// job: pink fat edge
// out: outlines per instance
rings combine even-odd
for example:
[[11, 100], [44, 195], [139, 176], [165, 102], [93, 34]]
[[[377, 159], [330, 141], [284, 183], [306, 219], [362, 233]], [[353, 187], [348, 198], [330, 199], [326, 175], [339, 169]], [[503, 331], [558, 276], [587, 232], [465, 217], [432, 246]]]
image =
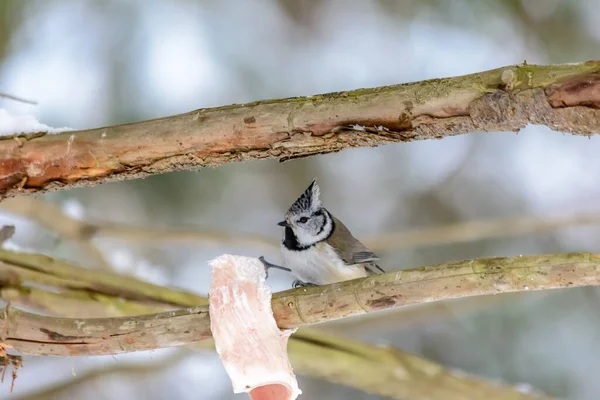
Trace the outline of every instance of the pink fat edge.
[[275, 384], [260, 386], [250, 391], [250, 396], [251, 400], [274, 400], [287, 399], [291, 398], [292, 393], [290, 389], [283, 385]]
[[282, 331], [278, 328], [271, 309], [271, 290], [265, 283], [265, 274], [263, 264], [256, 258], [228, 255], [223, 255], [211, 261], [212, 273], [212, 281], [209, 296], [209, 308], [211, 319], [211, 327], [217, 351], [232, 382], [234, 393], [248, 392], [252, 400], [295, 400], [301, 392], [287, 356], [287, 342], [292, 330]]

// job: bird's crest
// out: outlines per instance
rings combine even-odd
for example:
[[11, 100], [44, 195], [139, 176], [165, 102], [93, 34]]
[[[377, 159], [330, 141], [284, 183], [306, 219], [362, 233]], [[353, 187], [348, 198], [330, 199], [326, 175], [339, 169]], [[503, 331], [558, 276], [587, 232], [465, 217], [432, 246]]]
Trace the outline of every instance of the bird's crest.
[[316, 179], [314, 179], [306, 190], [302, 194], [292, 205], [289, 210], [290, 213], [295, 214], [312, 210], [316, 210], [321, 207], [320, 196], [320, 191], [319, 187], [316, 182]]

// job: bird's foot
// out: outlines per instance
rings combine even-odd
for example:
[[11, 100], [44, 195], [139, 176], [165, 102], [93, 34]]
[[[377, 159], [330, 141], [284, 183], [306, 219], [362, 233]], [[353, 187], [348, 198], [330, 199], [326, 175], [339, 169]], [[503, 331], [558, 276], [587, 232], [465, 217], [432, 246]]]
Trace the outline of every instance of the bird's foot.
[[297, 279], [293, 281], [292, 286], [294, 288], [304, 287], [309, 286], [317, 286], [316, 284], [304, 282]]
[[265, 271], [266, 276], [265, 279], [268, 278], [268, 272], [269, 268], [273, 268], [283, 270], [289, 272], [291, 272], [291, 269], [276, 265], [269, 262], [265, 260], [263, 256], [259, 257], [259, 259], [262, 263], [264, 265]]

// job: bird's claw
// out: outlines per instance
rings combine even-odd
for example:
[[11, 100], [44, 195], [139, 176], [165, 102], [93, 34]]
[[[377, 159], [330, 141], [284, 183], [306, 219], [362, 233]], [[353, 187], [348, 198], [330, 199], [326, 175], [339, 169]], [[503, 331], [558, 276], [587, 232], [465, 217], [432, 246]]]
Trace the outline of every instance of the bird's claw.
[[294, 288], [304, 287], [309, 286], [317, 286], [316, 284], [304, 282], [297, 279], [293, 281], [292, 286]]
[[305, 283], [299, 280], [294, 280], [292, 284], [292, 286], [295, 290], [295, 288], [304, 287], [305, 285]]

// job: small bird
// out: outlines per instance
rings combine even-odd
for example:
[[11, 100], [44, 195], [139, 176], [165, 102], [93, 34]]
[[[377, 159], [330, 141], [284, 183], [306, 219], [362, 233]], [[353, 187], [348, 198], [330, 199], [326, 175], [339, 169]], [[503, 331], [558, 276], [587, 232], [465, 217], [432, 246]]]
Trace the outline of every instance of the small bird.
[[373, 274], [385, 272], [376, 263], [379, 259], [374, 253], [353, 236], [349, 230], [340, 220], [336, 218], [320, 203], [320, 189], [314, 179], [305, 191], [290, 207], [285, 216], [285, 220], [277, 224], [285, 228], [281, 246], [282, 254], [287, 268], [274, 265], [262, 260], [266, 268], [275, 268], [287, 270], [298, 278], [293, 285], [295, 287], [313, 285], [323, 285], [367, 276]]

